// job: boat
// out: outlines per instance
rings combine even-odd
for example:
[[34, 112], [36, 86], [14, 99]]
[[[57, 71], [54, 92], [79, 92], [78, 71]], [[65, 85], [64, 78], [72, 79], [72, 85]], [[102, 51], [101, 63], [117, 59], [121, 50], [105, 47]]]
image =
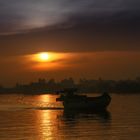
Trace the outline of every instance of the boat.
[[111, 102], [111, 98], [109, 94], [106, 92], [104, 92], [101, 96], [95, 97], [89, 97], [86, 95], [77, 95], [75, 92], [74, 94], [75, 90], [64, 90], [60, 96], [60, 97], [55, 100], [57, 101], [61, 101], [63, 103], [64, 109], [69, 110], [96, 110], [94, 111], [99, 110], [105, 110], [110, 103]]

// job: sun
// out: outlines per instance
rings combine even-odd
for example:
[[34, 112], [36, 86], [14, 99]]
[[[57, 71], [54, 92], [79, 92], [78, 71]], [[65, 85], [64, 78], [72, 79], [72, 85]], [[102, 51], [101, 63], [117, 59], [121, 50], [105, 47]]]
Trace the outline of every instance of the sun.
[[66, 58], [66, 55], [62, 53], [50, 52], [40, 52], [30, 55], [26, 56], [29, 57], [26, 59], [29, 59], [33, 62], [43, 65], [46, 65], [47, 63], [47, 66], [51, 65], [58, 62], [59, 61]]
[[40, 61], [41, 62], [45, 62], [49, 60], [50, 58], [49, 53], [45, 52], [42, 52], [37, 54], [39, 62]]
[[71, 57], [71, 54], [56, 52], [38, 52], [36, 53], [27, 55], [23, 58], [27, 58], [25, 59], [28, 63], [29, 62], [30, 67], [35, 70], [42, 70], [40, 71], [46, 70], [50, 70], [61, 69], [65, 67], [66, 67], [63, 62]]

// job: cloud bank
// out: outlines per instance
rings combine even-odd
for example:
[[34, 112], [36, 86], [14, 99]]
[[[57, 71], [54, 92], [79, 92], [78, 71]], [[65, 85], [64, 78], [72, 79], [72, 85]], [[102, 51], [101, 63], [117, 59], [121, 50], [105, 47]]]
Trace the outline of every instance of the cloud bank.
[[108, 22], [115, 21], [119, 22], [121, 18], [122, 19], [128, 19], [129, 21], [138, 22], [140, 18], [140, 11], [139, 9], [140, 5], [140, 1], [136, 0], [105, 0], [107, 1], [101, 0], [48, 0], [23, 0], [7, 0], [5, 1], [1, 0], [0, 3], [0, 34], [3, 35], [19, 33], [26, 32], [33, 29], [47, 27], [56, 25], [61, 23], [66, 23], [70, 22], [74, 24], [78, 23], [79, 24], [86, 21], [87, 22]]
[[19, 55], [30, 54], [42, 51], [64, 52], [103, 51], [140, 51], [140, 38], [139, 40], [140, 32], [140, 1], [136, 0], [95, 0], [5, 0], [7, 1], [0, 0], [0, 55]]

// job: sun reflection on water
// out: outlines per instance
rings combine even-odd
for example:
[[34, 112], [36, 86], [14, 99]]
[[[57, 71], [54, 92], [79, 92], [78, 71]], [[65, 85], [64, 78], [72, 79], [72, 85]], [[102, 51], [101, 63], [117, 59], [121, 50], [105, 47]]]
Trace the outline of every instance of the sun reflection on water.
[[37, 126], [38, 131], [40, 131], [41, 139], [42, 140], [52, 140], [53, 138], [57, 138], [58, 133], [59, 129], [59, 120], [57, 116], [62, 115], [63, 112], [61, 111], [56, 111], [46, 110], [42, 110], [37, 113], [38, 118], [37, 116], [38, 119], [37, 119], [39, 126]]
[[38, 97], [37, 101], [42, 102], [44, 107], [43, 108], [43, 109], [37, 111], [36, 114], [37, 119], [36, 120], [37, 127], [38, 131], [40, 134], [40, 140], [51, 140], [57, 138], [58, 133], [59, 129], [60, 120], [58, 116], [62, 116], [63, 112], [63, 110], [48, 110], [46, 106], [46, 109], [44, 109], [45, 105], [47, 106], [50, 102], [51, 105], [51, 103], [55, 103], [55, 98], [51, 96], [55, 96], [53, 95], [41, 95], [36, 97]]

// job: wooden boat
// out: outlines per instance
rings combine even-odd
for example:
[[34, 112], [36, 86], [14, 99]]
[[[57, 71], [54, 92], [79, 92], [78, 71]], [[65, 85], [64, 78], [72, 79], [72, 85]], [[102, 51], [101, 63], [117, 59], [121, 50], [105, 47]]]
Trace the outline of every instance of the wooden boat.
[[111, 100], [111, 98], [107, 92], [106, 94], [106, 92], [101, 95], [102, 96], [94, 97], [89, 97], [85, 95], [78, 95], [73, 93], [75, 92], [71, 91], [65, 91], [62, 93], [66, 93], [61, 95], [60, 96], [60, 97], [55, 100], [58, 101], [62, 101], [63, 103], [64, 109], [70, 109], [68, 110], [72, 109], [70, 110], [76, 109], [74, 110], [79, 109], [77, 110], [83, 109], [87, 109], [85, 110], [89, 109], [92, 110], [90, 109], [97, 110], [102, 110], [106, 109], [109, 104], [110, 104]]

